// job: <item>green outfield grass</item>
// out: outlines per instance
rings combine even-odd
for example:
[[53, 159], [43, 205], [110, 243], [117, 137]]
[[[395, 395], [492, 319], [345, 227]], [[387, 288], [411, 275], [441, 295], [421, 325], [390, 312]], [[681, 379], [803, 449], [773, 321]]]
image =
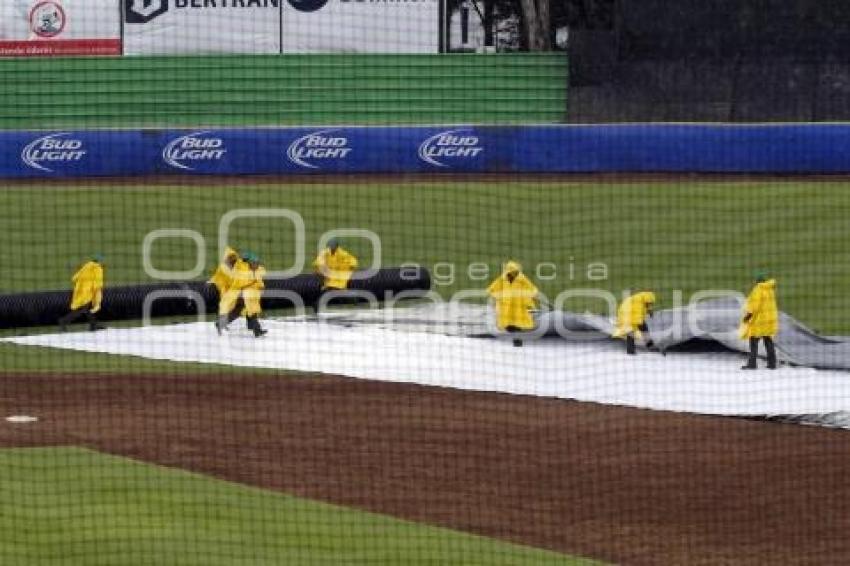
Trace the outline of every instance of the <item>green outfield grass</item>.
[[[503, 260], [514, 257], [530, 268], [546, 261], [545, 275], [555, 272], [555, 278], [536, 282], [550, 296], [566, 289], [599, 288], [619, 293], [628, 288], [649, 287], [659, 294], [661, 308], [672, 306], [678, 289], [686, 300], [696, 291], [707, 289], [748, 290], [754, 269], [765, 266], [778, 277], [781, 308], [824, 334], [850, 333], [850, 295], [845, 291], [850, 277], [848, 218], [850, 214], [850, 184], [843, 182], [813, 182], [792, 180], [660, 182], [450, 182], [296, 184], [223, 186], [9, 187], [0, 192], [0, 215], [6, 228], [2, 256], [4, 265], [13, 266], [0, 281], [0, 292], [68, 288], [71, 273], [91, 251], [106, 253], [108, 285], [147, 281], [140, 252], [146, 233], [159, 228], [188, 228], [204, 235], [207, 271], [216, 263], [218, 223], [224, 213], [235, 208], [283, 208], [295, 211], [305, 220], [308, 264], [320, 233], [336, 228], [361, 228], [373, 231], [382, 239], [381, 262], [385, 267], [408, 262], [422, 263], [435, 273], [434, 289], [446, 298], [461, 290], [485, 288]], [[295, 253], [293, 230], [287, 220], [242, 220], [234, 223], [229, 243], [258, 252], [272, 269], [291, 266]], [[101, 356], [0, 345], [4, 369], [25, 370], [66, 366], [79, 370], [102, 369], [106, 364]], [[154, 245], [152, 258], [158, 269], [190, 269], [195, 263], [195, 244], [187, 239], [166, 239]], [[166, 367], [156, 362], [112, 358], [109, 370]], [[366, 240], [347, 239], [343, 244], [360, 256], [363, 265], [372, 261], [372, 253]], [[568, 309], [601, 311], [602, 303], [589, 300], [571, 300]], [[601, 281], [588, 278], [588, 265], [597, 262], [607, 265], [607, 277]]]
[[153, 466], [80, 448], [0, 449], [0, 493], [4, 494], [0, 525], [0, 564], [50, 564], [121, 565], [150, 564], [221, 566], [272, 564], [376, 564], [558, 565], [598, 563], [485, 538], [251, 488], [182, 471]]

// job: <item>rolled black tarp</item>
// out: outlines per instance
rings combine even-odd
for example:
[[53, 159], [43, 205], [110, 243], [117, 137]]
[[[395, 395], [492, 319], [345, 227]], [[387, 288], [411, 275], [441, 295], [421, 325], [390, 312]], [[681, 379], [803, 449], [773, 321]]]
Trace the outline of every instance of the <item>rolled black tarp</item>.
[[[202, 306], [203, 312], [212, 313], [217, 311], [218, 298], [216, 290], [202, 282], [170, 282], [124, 286], [109, 286], [107, 282], [98, 319], [106, 321], [141, 319], [147, 309], [151, 317], [197, 315]], [[53, 325], [69, 310], [71, 290], [43, 291], [0, 295], [0, 329]], [[351, 279], [349, 301], [366, 300], [366, 295], [380, 302], [397, 297], [414, 297], [422, 295], [430, 289], [431, 279], [427, 269], [420, 267], [379, 269], [369, 277]], [[321, 282], [318, 276], [307, 274], [284, 279], [267, 278], [262, 303], [264, 309], [290, 308], [300, 299], [306, 305], [310, 305], [320, 296]]]

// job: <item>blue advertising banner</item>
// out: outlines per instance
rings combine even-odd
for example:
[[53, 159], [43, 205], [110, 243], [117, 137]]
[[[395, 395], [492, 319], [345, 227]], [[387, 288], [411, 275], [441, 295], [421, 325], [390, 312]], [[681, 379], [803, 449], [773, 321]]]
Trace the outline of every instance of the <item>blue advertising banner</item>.
[[156, 146], [147, 133], [139, 131], [58, 131], [54, 132], [0, 132], [0, 177], [47, 178], [98, 176], [131, 176], [148, 174], [156, 156]]
[[51, 178], [105, 176], [136, 176], [157, 174], [254, 175], [453, 172], [468, 173], [671, 172], [766, 173], [850, 173], [850, 125], [716, 125], [636, 124], [632, 125], [606, 125], [403, 127], [356, 127], [100, 131], [0, 132], [0, 178]]

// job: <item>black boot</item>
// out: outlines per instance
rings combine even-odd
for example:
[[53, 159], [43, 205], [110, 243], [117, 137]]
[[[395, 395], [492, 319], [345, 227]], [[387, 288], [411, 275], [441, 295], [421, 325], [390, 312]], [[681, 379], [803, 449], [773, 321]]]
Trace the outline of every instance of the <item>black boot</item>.
[[262, 328], [259, 323], [257, 315], [246, 318], [248, 328], [251, 329], [255, 337], [260, 337], [265, 335], [268, 331]]
[[626, 350], [627, 355], [636, 355], [636, 346], [634, 336], [630, 334], [625, 336]]
[[750, 350], [747, 363], [740, 369], [744, 370], [753, 370], [757, 369], [757, 360], [758, 342], [758, 338], [752, 336], [749, 340], [749, 344]]
[[777, 369], [777, 361], [775, 347], [774, 343], [771, 337], [767, 336], [762, 340], [764, 340], [767, 357], [767, 368], [772, 370]]
[[[522, 331], [520, 328], [514, 325], [507, 325], [504, 330], [508, 333], [514, 333]], [[522, 347], [523, 345], [522, 340], [515, 337], [512, 341], [514, 347]]]
[[93, 331], [105, 330], [106, 326], [100, 323], [97, 319], [94, 313], [88, 311], [86, 314], [90, 332]]

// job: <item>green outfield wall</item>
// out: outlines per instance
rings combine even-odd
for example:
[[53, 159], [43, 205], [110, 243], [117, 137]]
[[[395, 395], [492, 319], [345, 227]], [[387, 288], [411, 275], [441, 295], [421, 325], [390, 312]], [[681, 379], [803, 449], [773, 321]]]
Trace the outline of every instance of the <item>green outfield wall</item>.
[[567, 60], [563, 54], [447, 55], [319, 55], [151, 57], [36, 59], [0, 59], [0, 129], [51, 129], [60, 128], [194, 126], [245, 126], [295, 124], [547, 123], [564, 121], [567, 91]]

